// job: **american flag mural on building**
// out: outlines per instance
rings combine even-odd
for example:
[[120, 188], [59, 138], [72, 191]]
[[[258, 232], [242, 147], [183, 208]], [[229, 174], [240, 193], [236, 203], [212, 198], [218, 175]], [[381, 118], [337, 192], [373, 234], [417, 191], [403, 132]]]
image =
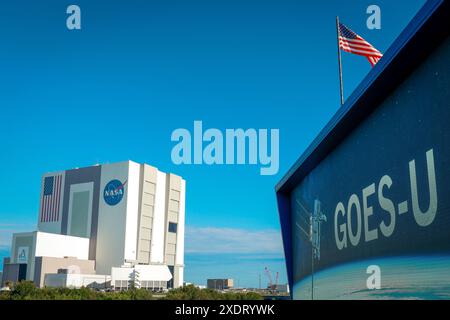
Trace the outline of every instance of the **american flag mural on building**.
[[380, 51], [379, 51], [364, 39], [360, 36], [341, 23], [339, 23], [339, 27], [338, 31], [339, 37], [339, 48], [347, 52], [359, 55], [366, 57], [372, 66], [373, 67], [381, 58], [383, 56]]
[[43, 192], [42, 195], [41, 203], [40, 222], [54, 222], [59, 220], [60, 202], [61, 197], [62, 175], [55, 175], [53, 176], [49, 176], [44, 178]]

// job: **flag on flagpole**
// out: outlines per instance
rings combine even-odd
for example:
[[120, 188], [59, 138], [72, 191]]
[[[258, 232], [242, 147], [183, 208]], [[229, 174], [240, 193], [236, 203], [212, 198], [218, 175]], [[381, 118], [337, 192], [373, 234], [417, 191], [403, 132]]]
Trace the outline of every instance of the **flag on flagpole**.
[[339, 26], [338, 32], [339, 34], [339, 48], [347, 52], [363, 56], [367, 58], [370, 63], [372, 67], [380, 60], [383, 55], [374, 47], [360, 36], [341, 23], [339, 22], [338, 26]]

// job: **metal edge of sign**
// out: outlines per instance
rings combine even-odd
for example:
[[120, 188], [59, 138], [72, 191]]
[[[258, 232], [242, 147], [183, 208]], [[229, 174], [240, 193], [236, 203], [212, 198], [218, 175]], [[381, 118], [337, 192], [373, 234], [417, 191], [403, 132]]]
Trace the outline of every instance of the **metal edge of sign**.
[[[431, 54], [438, 45], [448, 37], [450, 30], [446, 28], [439, 28], [450, 20], [450, 2], [442, 0], [428, 0], [388, 49], [383, 57], [361, 82], [344, 104], [337, 112], [300, 157], [282, 178], [275, 187], [277, 203], [282, 234], [283, 249], [285, 255], [287, 276], [289, 287], [292, 288], [293, 282], [292, 240], [290, 205], [290, 192], [338, 145], [366, 118], [370, 115], [393, 90], [406, 78], [412, 73], [415, 68]], [[290, 290], [291, 299], [294, 291]], [[433, 33], [433, 37], [428, 36]]]

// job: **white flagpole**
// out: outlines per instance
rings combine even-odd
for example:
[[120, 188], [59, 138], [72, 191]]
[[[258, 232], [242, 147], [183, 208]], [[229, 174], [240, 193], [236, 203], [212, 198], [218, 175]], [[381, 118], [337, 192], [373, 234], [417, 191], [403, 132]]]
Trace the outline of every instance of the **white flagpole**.
[[339, 41], [340, 32], [339, 29], [339, 18], [340, 17], [336, 16], [336, 21], [337, 35], [338, 53], [339, 74], [340, 85], [340, 89], [341, 107], [344, 103], [343, 82], [342, 71], [341, 53]]

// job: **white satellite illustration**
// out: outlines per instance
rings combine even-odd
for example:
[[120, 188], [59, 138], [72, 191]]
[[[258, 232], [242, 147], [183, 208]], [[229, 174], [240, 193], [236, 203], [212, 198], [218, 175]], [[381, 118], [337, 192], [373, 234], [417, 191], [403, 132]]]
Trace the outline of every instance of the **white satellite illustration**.
[[321, 208], [321, 202], [317, 198], [314, 202], [314, 211], [310, 212], [297, 198], [296, 201], [300, 210], [296, 209], [296, 213], [299, 219], [298, 218], [296, 222], [296, 226], [300, 229], [301, 232], [311, 244], [312, 248], [313, 258], [314, 259], [320, 260], [320, 250], [321, 228], [321, 224], [327, 221], [326, 216], [322, 213]]

